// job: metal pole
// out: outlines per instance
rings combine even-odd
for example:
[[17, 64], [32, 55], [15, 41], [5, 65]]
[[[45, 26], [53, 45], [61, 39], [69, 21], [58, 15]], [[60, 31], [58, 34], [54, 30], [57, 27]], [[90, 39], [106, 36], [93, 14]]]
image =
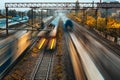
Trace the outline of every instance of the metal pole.
[[6, 35], [8, 35], [8, 7], [6, 7]]
[[[119, 27], [119, 39], [120, 37], [120, 25]], [[120, 18], [120, 11], [119, 13], [119, 20]]]
[[83, 19], [83, 26], [85, 22], [85, 9], [83, 9], [83, 16], [82, 21]]
[[108, 9], [106, 7], [106, 26], [107, 28], [108, 17], [107, 19], [108, 13]]
[[39, 23], [40, 21], [40, 10], [39, 12]]
[[23, 20], [24, 12], [22, 12], [21, 15], [22, 16], [22, 20]]
[[83, 8], [82, 13], [83, 13], [82, 18], [82, 25], [84, 25], [84, 10]]
[[94, 8], [94, 0], [92, 3], [92, 7]]
[[96, 18], [95, 16], [96, 20], [96, 30], [97, 28], [97, 22], [98, 14], [97, 16], [98, 10], [99, 9], [95, 9], [95, 14]]
[[34, 17], [33, 12], [33, 7], [31, 13], [32, 11], [32, 30], [33, 28], [33, 17], [34, 19], [33, 15]]
[[87, 11], [84, 11], [85, 15], [85, 23], [86, 25], [87, 17]]
[[41, 23], [42, 21], [43, 16], [42, 13], [42, 8], [41, 10]]
[[49, 14], [49, 13], [47, 8], [47, 18]]
[[53, 16], [53, 10], [50, 10], [50, 15]]
[[108, 8], [106, 8], [106, 25], [105, 30], [106, 28], [105, 35], [105, 39], [107, 36], [107, 32], [106, 34], [107, 29], [107, 25], [108, 19]]

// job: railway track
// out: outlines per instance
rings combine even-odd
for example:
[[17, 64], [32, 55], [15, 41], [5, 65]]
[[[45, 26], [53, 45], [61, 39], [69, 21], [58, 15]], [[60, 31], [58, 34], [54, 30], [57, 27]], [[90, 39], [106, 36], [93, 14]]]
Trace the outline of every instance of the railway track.
[[[106, 48], [110, 50], [116, 55], [120, 57], [120, 46], [108, 40], [97, 34], [100, 38], [94, 37], [92, 34], [91, 36], [97, 40], [99, 41], [106, 46]], [[101, 38], [103, 39], [100, 39]]]
[[[80, 28], [76, 27], [78, 28], [76, 32], [75, 30], [74, 32], [76, 36], [80, 36], [80, 38], [79, 38], [81, 41], [83, 45], [90, 54], [89, 55], [93, 58], [94, 62], [99, 70], [100, 72], [106, 80], [111, 80], [115, 79], [115, 80], [119, 79], [119, 75], [118, 77], [119, 71], [118, 73], [119, 67], [117, 67], [119, 63], [119, 61], [117, 59], [119, 58], [119, 54], [120, 50], [118, 46], [114, 47], [116, 45], [111, 46], [112, 42], [111, 44], [110, 41], [108, 41], [100, 37], [101, 38], [96, 37], [99, 35], [96, 36], [87, 31], [82, 29], [82, 26], [80, 31]], [[96, 44], [93, 43], [98, 43], [97, 47]], [[114, 66], [112, 67], [108, 67], [108, 65], [110, 66]], [[106, 65], [107, 62], [107, 67]], [[81, 35], [80, 33], [81, 31]]]
[[50, 72], [53, 61], [53, 53], [51, 54], [52, 53], [42, 51], [42, 53], [39, 57], [38, 59], [38, 63], [36, 64], [35, 69], [31, 76], [31, 80], [49, 80], [50, 76], [49, 78], [50, 74]]
[[[4, 78], [8, 73], [16, 64], [17, 63], [21, 60], [26, 53], [28, 53], [28, 51], [32, 48], [35, 43], [36, 45], [36, 41], [37, 41], [39, 37], [36, 35], [40, 32], [36, 31], [38, 32], [32, 33], [32, 34], [29, 38], [29, 35], [26, 40], [27, 42], [33, 40], [31, 44], [30, 42], [30, 44], [27, 49], [26, 47], [25, 50], [22, 52], [22, 49], [20, 53], [19, 51], [19, 56], [16, 57], [17, 50], [21, 49], [21, 48], [21, 46], [19, 46], [20, 48], [16, 47], [13, 47], [12, 49], [14, 49], [14, 51], [11, 50], [10, 52], [9, 49], [11, 49], [11, 46], [10, 48], [9, 46], [10, 44], [8, 44], [9, 43], [9, 42], [7, 43], [3, 45], [7, 46], [8, 45], [8, 46], [6, 49], [7, 52], [8, 50], [8, 53], [4, 53], [6, 52], [2, 53], [5, 54], [3, 56], [9, 53], [10, 55], [12, 52], [13, 56], [11, 57], [13, 57], [11, 61], [12, 62], [6, 65], [7, 67], [4, 69], [1, 67], [3, 66], [4, 68], [4, 64], [8, 63], [7, 61], [3, 63], [3, 64], [2, 66], [1, 64], [0, 69], [2, 69], [3, 71], [0, 72], [0, 80]], [[14, 45], [17, 45], [18, 47], [17, 43], [18, 45], [18, 41], [19, 41], [20, 44], [22, 40], [23, 39], [19, 40], [18, 40], [21, 35], [24, 33], [20, 34], [22, 33], [18, 34], [19, 33], [15, 34], [17, 36], [15, 40], [12, 40], [10, 40], [10, 42], [11, 44], [11, 42], [12, 41], [13, 46]], [[46, 19], [45, 25], [48, 25], [52, 20], [53, 19], [48, 19], [47, 21]], [[23, 29], [25, 26], [22, 26]], [[1, 51], [3, 47], [4, 48], [3, 46], [1, 49]], [[1, 60], [3, 60], [2, 57]], [[27, 34], [26, 32], [25, 34]], [[6, 41], [8, 41], [7, 39]], [[23, 49], [25, 47], [22, 48]], [[4, 59], [6, 59], [5, 57]], [[32, 38], [33, 37], [35, 38]]]
[[[92, 32], [92, 33], [88, 32], [88, 31], [84, 32], [83, 28], [82, 29], [80, 27], [76, 27], [77, 29], [81, 31], [75, 31], [75, 33], [79, 34], [80, 36], [84, 37], [85, 40], [87, 40], [88, 43], [88, 40], [87, 39], [89, 39], [85, 35], [79, 34], [79, 32], [84, 32], [84, 34], [89, 34], [92, 38], [96, 39], [98, 41], [101, 43], [106, 46], [107, 49], [111, 50], [111, 52], [113, 52], [113, 54], [117, 55], [118, 57], [120, 57], [120, 54], [119, 54], [120, 53], [120, 48], [119, 45], [116, 45], [116, 44], [106, 39], [106, 38], [104, 38], [96, 33], [96, 32]], [[96, 36], [94, 35], [93, 34], [96, 34]], [[78, 25], [76, 24], [78, 26]], [[92, 34], [92, 33], [94, 33]], [[87, 33], [86, 32], [87, 32]], [[99, 37], [99, 38], [98, 38]]]
[[[31, 75], [31, 79], [29, 80], [51, 80], [51, 74], [50, 76], [51, 72], [53, 63], [53, 56], [56, 51], [52, 52], [50, 51], [45, 49], [46, 48], [48, 47], [46, 47], [39, 52], [40, 54], [40, 55], [36, 63], [36, 65], [34, 69], [32, 74]], [[46, 32], [45, 35], [45, 37], [48, 37], [48, 34], [51, 34], [48, 32]], [[54, 44], [54, 40], [53, 39], [50, 45], [53, 45]], [[49, 49], [51, 50], [51, 47], [49, 45], [49, 42], [47, 46], [49, 46]], [[57, 34], [54, 32], [52, 32], [52, 34]], [[55, 32], [57, 29], [58, 28], [55, 28]], [[57, 27], [57, 25], [54, 26]], [[44, 43], [44, 38], [43, 41]], [[46, 33], [47, 33], [48, 33], [47, 35]], [[44, 35], [43, 33], [42, 35]]]

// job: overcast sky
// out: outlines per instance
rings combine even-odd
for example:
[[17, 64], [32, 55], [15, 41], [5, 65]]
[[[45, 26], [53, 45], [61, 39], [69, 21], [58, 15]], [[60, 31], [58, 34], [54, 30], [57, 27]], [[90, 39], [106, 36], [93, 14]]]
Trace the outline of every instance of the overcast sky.
[[[4, 9], [5, 8], [4, 4], [6, 3], [4, 2], [59, 2], [57, 1], [62, 2], [76, 2], [78, 0], [0, 0], [0, 9]], [[99, 0], [79, 0], [79, 2], [90, 2], [95, 1], [96, 2], [101, 1]], [[119, 1], [120, 1], [120, 0], [116, 0]], [[102, 0], [103, 1], [105, 0]]]

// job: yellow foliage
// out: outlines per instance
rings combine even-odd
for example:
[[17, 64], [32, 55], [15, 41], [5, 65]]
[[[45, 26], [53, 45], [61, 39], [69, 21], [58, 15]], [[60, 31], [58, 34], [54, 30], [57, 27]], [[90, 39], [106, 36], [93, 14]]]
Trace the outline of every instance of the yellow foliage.
[[95, 25], [95, 18], [91, 16], [87, 16], [86, 24], [91, 27], [94, 27]]
[[106, 27], [106, 23], [105, 20], [107, 19], [99, 17], [97, 19], [97, 26], [98, 28], [102, 28]]
[[[103, 18], [99, 16], [102, 14], [98, 13], [97, 24], [97, 28], [120, 28], [120, 22], [116, 21], [118, 20], [113, 19], [110, 17], [107, 18], [107, 22], [108, 21], [106, 26], [106, 18]], [[78, 12], [78, 16], [77, 14], [76, 16], [74, 12], [70, 13], [69, 12], [69, 17], [74, 20], [80, 22], [82, 22], [82, 17], [80, 17], [84, 15], [83, 14], [82, 12]], [[96, 25], [96, 21], [94, 17], [92, 16], [87, 16], [87, 19], [85, 23], [89, 26], [91, 27], [95, 27]]]
[[110, 28], [120, 28], [120, 23], [115, 23], [112, 25], [111, 26]]
[[116, 20], [109, 17], [108, 20], [107, 28], [120, 28], [120, 22], [119, 24]]
[[81, 22], [81, 19], [77, 17], [75, 17], [75, 20], [79, 22]]

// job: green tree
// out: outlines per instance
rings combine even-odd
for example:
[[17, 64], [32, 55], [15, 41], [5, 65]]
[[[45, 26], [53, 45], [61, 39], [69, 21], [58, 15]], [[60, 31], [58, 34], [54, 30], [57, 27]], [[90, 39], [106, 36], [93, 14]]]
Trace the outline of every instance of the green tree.
[[0, 9], [0, 13], [1, 15], [1, 11]]
[[32, 10], [30, 10], [27, 12], [27, 16], [31, 19], [33, 18], [31, 17], [35, 18], [36, 17], [36, 13], [37, 12], [33, 11], [33, 15], [32, 14]]
[[15, 17], [17, 15], [17, 11], [15, 10], [9, 10], [8, 13], [9, 16]]

